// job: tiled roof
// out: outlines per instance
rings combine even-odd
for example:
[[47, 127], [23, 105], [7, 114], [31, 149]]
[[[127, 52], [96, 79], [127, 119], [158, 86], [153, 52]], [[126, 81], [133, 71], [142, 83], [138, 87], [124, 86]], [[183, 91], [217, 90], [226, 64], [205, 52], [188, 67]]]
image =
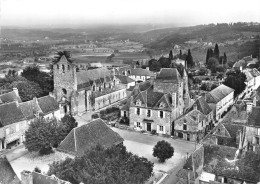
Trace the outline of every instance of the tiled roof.
[[12, 91], [1, 95], [0, 96], [1, 103], [7, 103], [17, 101], [20, 102], [18, 103], [22, 102], [20, 98], [15, 92], [16, 91]]
[[3, 126], [4, 126], [17, 122], [24, 120], [25, 118], [21, 110], [18, 106], [17, 102], [13, 102], [9, 103], [0, 105], [0, 127]]
[[45, 97], [38, 98], [38, 103], [41, 109], [44, 114], [47, 114], [54, 111], [59, 110], [59, 105], [56, 100], [52, 97], [48, 95], [49, 96], [43, 96]]
[[7, 159], [8, 158], [0, 156], [0, 184], [19, 184], [21, 183], [19, 179], [15, 173], [11, 165]]
[[118, 135], [120, 134], [118, 134], [112, 130], [100, 119], [97, 119], [87, 124], [73, 129], [66, 137], [61, 143], [58, 148], [58, 150], [66, 152], [75, 155], [80, 155], [84, 154], [84, 152], [97, 144], [99, 144], [107, 148], [111, 147], [111, 146], [119, 144], [123, 142], [123, 138]]
[[260, 127], [260, 107], [254, 107], [253, 106], [252, 111], [249, 115], [248, 119], [248, 123], [246, 123], [250, 126]]
[[177, 69], [175, 68], [162, 68], [159, 73], [156, 77], [156, 79], [166, 80], [175, 81], [179, 82], [181, 78], [181, 77]]
[[33, 184], [71, 184], [67, 181], [65, 181], [60, 179], [55, 176], [50, 176], [46, 175], [36, 172], [32, 172]]
[[197, 99], [196, 100], [191, 108], [187, 110], [189, 111], [193, 110], [196, 104], [198, 110], [205, 115], [208, 115], [211, 111], [212, 113], [212, 110], [208, 104], [205, 100], [205, 97], [200, 97]]
[[208, 93], [206, 95], [206, 99], [207, 103], [216, 103], [220, 101], [228, 95], [234, 91], [235, 90], [231, 88], [222, 84], [222, 85], [219, 86]]
[[128, 75], [142, 76], [152, 76], [153, 74], [153, 73], [146, 69], [138, 68], [134, 68], [136, 69], [131, 69], [131, 74]]
[[39, 112], [39, 113], [43, 111], [41, 110], [39, 105], [37, 104], [36, 99], [34, 99], [26, 102], [23, 102], [19, 104], [19, 108], [20, 108], [25, 118], [26, 117], [27, 119], [31, 119], [34, 118], [36, 113]]
[[77, 84], [80, 85], [78, 84], [83, 84], [91, 81], [95, 81], [101, 78], [103, 78], [111, 75], [110, 71], [108, 69], [103, 67], [104, 68], [98, 68], [90, 70], [85, 71], [81, 71], [76, 73], [77, 77]]
[[[185, 114], [179, 117], [175, 120], [176, 125], [177, 124], [181, 123], [181, 124], [185, 123], [194, 125], [198, 124], [198, 120], [200, 122], [204, 120], [207, 120], [207, 117], [198, 110], [194, 109]], [[198, 129], [194, 130], [197, 131], [197, 130]]]
[[237, 160], [235, 162], [234, 160], [237, 149], [225, 146], [213, 145], [206, 145], [205, 143], [204, 148], [204, 165], [203, 170], [209, 173], [211, 173], [215, 174], [219, 176], [224, 176], [224, 177], [247, 181], [249, 182], [256, 183], [260, 181], [260, 157], [257, 153], [250, 151], [242, 153], [242, 156], [239, 156]]
[[144, 91], [152, 87], [151, 83], [149, 81], [145, 81], [145, 82], [140, 83], [138, 87], [139, 87], [140, 91]]
[[123, 84], [128, 84], [132, 82], [134, 82], [136, 81], [132, 79], [127, 76], [121, 75], [116, 75], [116, 79], [117, 77], [121, 82]]

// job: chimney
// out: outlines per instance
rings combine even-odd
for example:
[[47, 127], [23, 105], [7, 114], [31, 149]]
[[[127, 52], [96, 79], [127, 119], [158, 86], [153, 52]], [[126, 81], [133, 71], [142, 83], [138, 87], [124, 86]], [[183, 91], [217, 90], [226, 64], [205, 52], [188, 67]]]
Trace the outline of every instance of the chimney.
[[29, 171], [23, 170], [21, 173], [21, 184], [33, 184], [33, 177], [31, 172]]
[[17, 94], [15, 95], [19, 96], [19, 93], [17, 88], [15, 88], [17, 87], [13, 88], [13, 91]]

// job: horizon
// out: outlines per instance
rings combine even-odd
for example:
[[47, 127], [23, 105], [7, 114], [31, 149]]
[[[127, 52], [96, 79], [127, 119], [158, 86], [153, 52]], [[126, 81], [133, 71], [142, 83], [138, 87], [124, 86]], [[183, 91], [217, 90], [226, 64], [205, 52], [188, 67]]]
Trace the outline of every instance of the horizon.
[[163, 27], [183, 27], [208, 24], [213, 23], [254, 22], [260, 22], [260, 12], [258, 8], [260, 4], [260, 0], [251, 0], [250, 3], [241, 0], [237, 1], [233, 0], [228, 1], [220, 0], [213, 5], [206, 0], [196, 1], [188, 0], [184, 4], [175, 0], [148, 1], [150, 0], [115, 0], [111, 1], [101, 0], [92, 1], [88, 0], [76, 0], [72, 1], [64, 0], [57, 0], [53, 1], [49, 0], [42, 1], [38, 0], [0, 0], [1, 4], [0, 17], [1, 26], [6, 27], [47, 27], [56, 28], [88, 26], [117, 25], [115, 26], [126, 25], [153, 25]]

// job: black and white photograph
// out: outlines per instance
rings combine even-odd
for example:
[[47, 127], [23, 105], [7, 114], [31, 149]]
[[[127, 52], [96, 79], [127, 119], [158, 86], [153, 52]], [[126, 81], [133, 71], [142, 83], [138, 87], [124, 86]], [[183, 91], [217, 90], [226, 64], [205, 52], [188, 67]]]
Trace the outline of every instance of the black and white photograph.
[[226, 184], [260, 184], [260, 0], [185, 0], [10, 0], [0, 0], [0, 184]]

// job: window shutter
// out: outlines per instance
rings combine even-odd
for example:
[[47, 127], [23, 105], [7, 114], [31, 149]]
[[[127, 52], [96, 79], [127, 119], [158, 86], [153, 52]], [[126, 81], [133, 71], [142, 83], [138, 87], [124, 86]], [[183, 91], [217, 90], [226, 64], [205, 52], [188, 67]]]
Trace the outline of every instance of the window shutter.
[[159, 128], [160, 128], [158, 124], [157, 126], [157, 134], [159, 132]]
[[134, 122], [134, 127], [137, 127], [137, 122]]
[[160, 117], [160, 111], [158, 111], [158, 117]]

